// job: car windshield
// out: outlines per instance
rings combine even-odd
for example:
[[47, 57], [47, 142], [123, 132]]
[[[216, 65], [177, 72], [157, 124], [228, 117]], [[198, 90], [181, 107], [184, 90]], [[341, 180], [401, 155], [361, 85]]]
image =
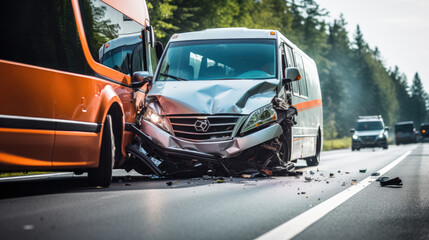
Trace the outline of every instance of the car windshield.
[[238, 79], [264, 79], [276, 77], [276, 48], [274, 39], [246, 39], [244, 40], [210, 40], [198, 41], [176, 42], [171, 43], [168, 48], [162, 61], [159, 75], [157, 80], [163, 81], [192, 80], [215, 80]]
[[379, 130], [383, 129], [383, 125], [380, 121], [376, 121], [370, 122], [371, 121], [366, 121], [364, 122], [357, 122], [356, 125], [356, 130], [359, 131]]
[[405, 124], [401, 125], [396, 125], [395, 128], [395, 132], [413, 132], [414, 130], [414, 128], [412, 124]]

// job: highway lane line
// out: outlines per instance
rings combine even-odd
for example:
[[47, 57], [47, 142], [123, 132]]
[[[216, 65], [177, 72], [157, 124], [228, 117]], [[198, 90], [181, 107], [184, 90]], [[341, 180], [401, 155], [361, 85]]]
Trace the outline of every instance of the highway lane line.
[[[264, 240], [291, 239], [299, 234], [333, 210], [339, 206], [353, 196], [371, 184], [376, 179], [370, 176], [369, 177], [341, 192], [301, 214], [275, 228], [260, 236], [255, 240]], [[379, 170], [380, 176], [384, 174], [394, 167], [407, 157], [415, 148], [413, 148], [405, 153], [395, 160], [383, 168]]]

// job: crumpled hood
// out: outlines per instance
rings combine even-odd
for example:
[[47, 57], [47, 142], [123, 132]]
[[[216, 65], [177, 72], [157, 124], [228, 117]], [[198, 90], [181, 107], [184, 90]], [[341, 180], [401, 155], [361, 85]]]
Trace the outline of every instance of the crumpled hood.
[[384, 131], [382, 128], [381, 130], [377, 130], [363, 131], [355, 131], [355, 134], [358, 136], [373, 136], [381, 134], [379, 133], [384, 133]]
[[155, 81], [147, 97], [156, 97], [158, 100], [165, 115], [182, 114], [205, 114], [209, 115], [214, 114], [248, 114], [257, 109], [270, 103], [276, 94], [276, 88], [279, 82], [276, 78], [269, 80], [221, 80], [199, 81]]

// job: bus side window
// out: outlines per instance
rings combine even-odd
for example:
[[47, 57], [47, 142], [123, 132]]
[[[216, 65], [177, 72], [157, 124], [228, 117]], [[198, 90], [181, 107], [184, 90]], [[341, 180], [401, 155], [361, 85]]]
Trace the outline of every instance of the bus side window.
[[306, 79], [306, 75], [305, 71], [302, 57], [296, 52], [294, 52], [295, 60], [297, 67], [301, 73], [301, 78], [298, 82], [297, 80], [297, 86], [299, 83], [300, 95], [303, 96], [308, 96], [307, 86]]

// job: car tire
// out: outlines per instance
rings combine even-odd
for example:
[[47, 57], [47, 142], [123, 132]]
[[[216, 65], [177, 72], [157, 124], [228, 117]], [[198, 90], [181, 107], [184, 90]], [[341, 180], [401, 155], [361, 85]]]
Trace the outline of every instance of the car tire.
[[312, 157], [306, 159], [307, 166], [318, 166], [320, 162], [321, 143], [321, 138], [320, 134], [318, 134], [317, 139], [316, 151], [316, 155]]
[[102, 136], [102, 142], [100, 151], [99, 166], [93, 169], [89, 169], [88, 174], [88, 181], [91, 186], [97, 186], [108, 187], [112, 180], [112, 172], [114, 164], [115, 158], [115, 138], [113, 132], [112, 117], [109, 115], [107, 115], [105, 121]]

